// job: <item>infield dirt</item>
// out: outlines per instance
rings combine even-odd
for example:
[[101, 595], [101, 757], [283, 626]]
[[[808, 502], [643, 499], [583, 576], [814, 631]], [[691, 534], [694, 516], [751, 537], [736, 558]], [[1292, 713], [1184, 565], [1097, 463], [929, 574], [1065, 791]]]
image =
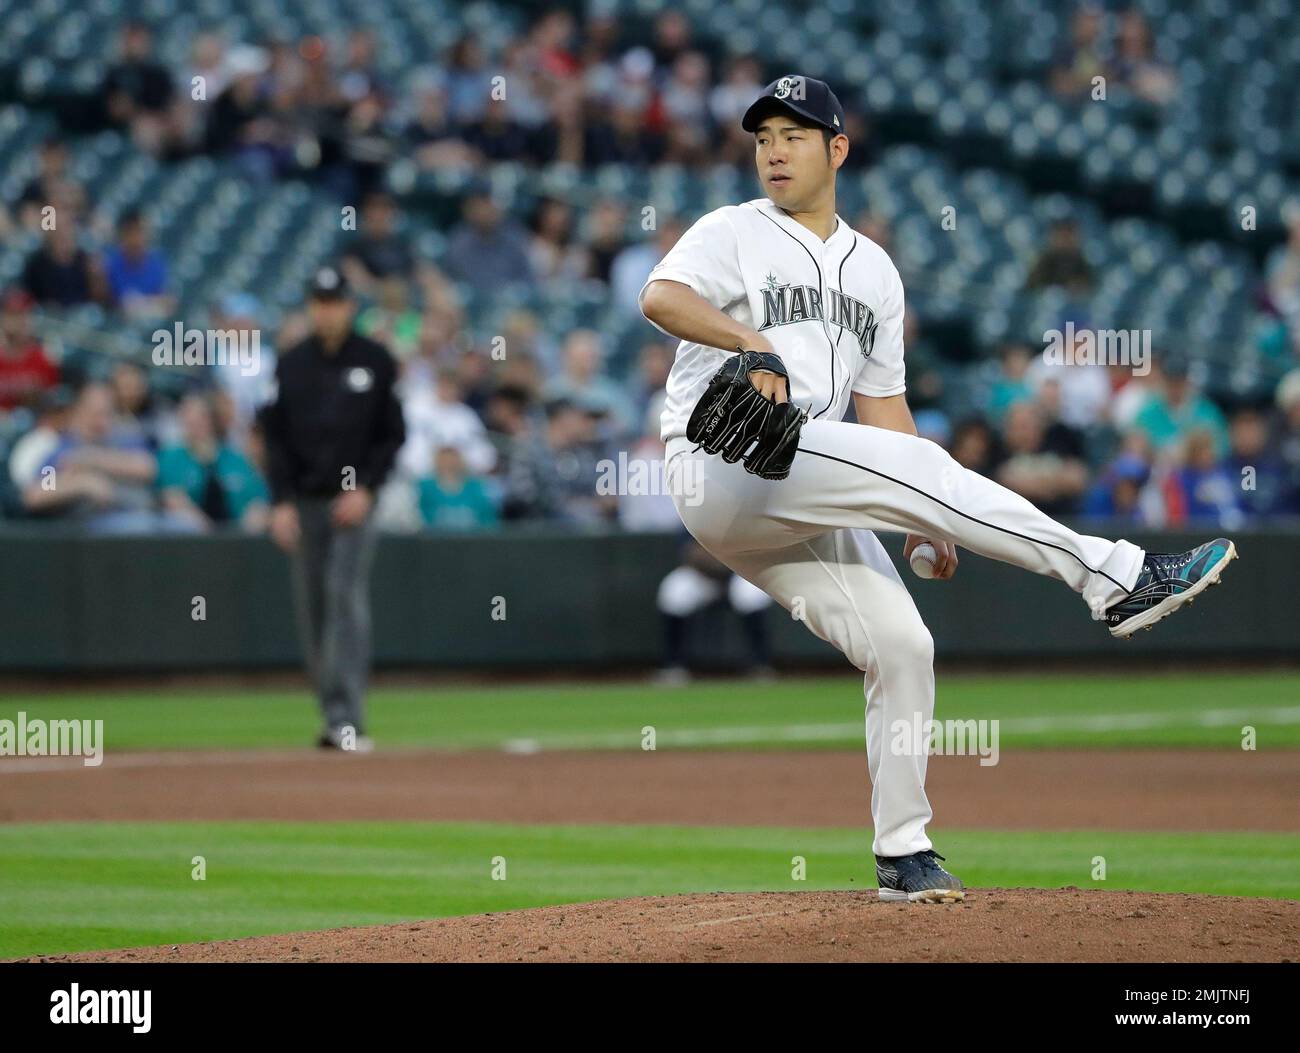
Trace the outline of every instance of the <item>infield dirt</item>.
[[[86, 768], [75, 758], [15, 758], [0, 763], [0, 821], [101, 820], [407, 820], [652, 823], [817, 827], [870, 825], [870, 791], [864, 753], [853, 751], [771, 751], [546, 752], [537, 754], [394, 752], [357, 756], [300, 751], [200, 753], [108, 754], [102, 767]], [[975, 757], [934, 756], [929, 761], [927, 789], [938, 824], [945, 828], [1300, 831], [1300, 755], [1296, 751], [1156, 750], [1021, 751], [1004, 754], [997, 766], [981, 766]]]
[[[698, 894], [595, 902], [365, 928], [336, 929], [215, 942], [63, 955], [35, 960], [98, 961], [1290, 961], [1300, 943], [1300, 901], [1118, 891], [980, 888], [953, 906], [881, 903], [871, 891]], [[95, 770], [70, 761], [12, 761], [0, 766], [0, 821], [99, 820], [413, 820], [650, 823], [825, 827], [869, 825], [869, 790], [863, 754], [855, 751], [751, 752], [728, 751], [590, 752], [533, 754], [396, 752], [356, 756], [287, 752], [114, 754]], [[1294, 751], [1057, 750], [1005, 753], [999, 766], [981, 767], [976, 758], [932, 757], [927, 788], [943, 828], [1300, 831], [1300, 756]]]
[[1160, 962], [1288, 961], [1300, 942], [1300, 902], [1196, 895], [1159, 895], [1141, 892], [989, 888], [972, 892], [962, 904], [918, 905], [880, 902], [873, 892], [723, 893], [603, 901], [375, 927], [339, 929], [225, 941], [56, 956], [33, 960], [67, 962], [765, 962], [1003, 961]]

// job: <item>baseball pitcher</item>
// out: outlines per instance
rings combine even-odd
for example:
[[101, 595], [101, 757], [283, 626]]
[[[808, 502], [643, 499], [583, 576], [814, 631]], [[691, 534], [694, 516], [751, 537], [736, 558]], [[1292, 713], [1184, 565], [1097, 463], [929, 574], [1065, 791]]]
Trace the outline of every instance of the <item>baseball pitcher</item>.
[[[936, 579], [950, 579], [958, 567], [958, 547], [1060, 580], [1076, 591], [1115, 637], [1127, 637], [1174, 612], [1217, 581], [1237, 552], [1223, 537], [1181, 554], [1151, 554], [1128, 542], [1079, 535], [1036, 509], [1029, 501], [959, 464], [937, 444], [918, 437], [906, 399], [903, 337], [904, 291], [889, 255], [836, 215], [836, 175], [849, 150], [841, 104], [824, 81], [789, 75], [772, 83], [742, 118], [742, 127], [754, 135], [756, 170], [766, 197], [716, 210], [700, 218], [656, 267], [639, 295], [643, 313], [656, 327], [679, 340], [662, 418], [667, 480], [686, 528], [711, 554], [782, 604], [865, 673], [867, 751], [879, 895], [889, 900], [954, 901], [964, 898], [964, 885], [942, 867], [925, 829], [933, 814], [925, 792], [926, 748], [893, 752], [888, 731], [897, 721], [929, 721], [934, 711], [933, 642], [904, 584], [873, 531], [905, 531], [907, 557], [922, 543], [934, 546]], [[851, 398], [859, 423], [842, 422]]]

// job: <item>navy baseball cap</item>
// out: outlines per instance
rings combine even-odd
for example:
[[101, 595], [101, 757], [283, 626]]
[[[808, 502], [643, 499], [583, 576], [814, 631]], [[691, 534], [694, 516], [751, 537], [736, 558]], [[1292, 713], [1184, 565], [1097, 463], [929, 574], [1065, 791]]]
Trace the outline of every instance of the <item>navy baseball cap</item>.
[[309, 299], [322, 300], [341, 300], [347, 298], [349, 294], [347, 282], [339, 270], [331, 266], [325, 266], [318, 269], [313, 275], [308, 284], [307, 295]]
[[796, 75], [788, 75], [773, 81], [747, 110], [742, 119], [742, 128], [748, 132], [754, 132], [763, 119], [773, 112], [789, 112], [806, 121], [839, 134], [845, 133], [845, 117], [843, 108], [834, 93], [824, 81]]

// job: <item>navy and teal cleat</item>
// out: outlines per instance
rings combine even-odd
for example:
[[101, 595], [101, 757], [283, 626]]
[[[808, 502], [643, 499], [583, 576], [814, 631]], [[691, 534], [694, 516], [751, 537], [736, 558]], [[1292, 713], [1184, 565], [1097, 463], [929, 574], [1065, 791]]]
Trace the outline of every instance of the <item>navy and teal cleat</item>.
[[945, 858], [931, 849], [901, 857], [891, 858], [876, 856], [876, 867], [879, 899], [889, 901], [932, 902], [959, 902], [964, 900], [965, 891], [962, 882], [943, 868], [938, 861]]
[[1149, 629], [1157, 622], [1187, 604], [1207, 588], [1218, 583], [1224, 568], [1238, 556], [1234, 545], [1229, 539], [1219, 538], [1185, 552], [1173, 554], [1147, 553], [1137, 581], [1128, 596], [1108, 608], [1105, 616], [1111, 635], [1120, 638], [1128, 638], [1141, 629]]

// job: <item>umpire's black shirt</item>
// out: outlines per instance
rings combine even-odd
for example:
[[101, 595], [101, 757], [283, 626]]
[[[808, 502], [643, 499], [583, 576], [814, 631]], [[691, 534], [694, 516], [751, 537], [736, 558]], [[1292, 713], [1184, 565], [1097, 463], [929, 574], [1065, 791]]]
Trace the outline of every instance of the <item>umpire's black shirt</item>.
[[347, 468], [355, 471], [355, 487], [378, 488], [387, 476], [406, 437], [401, 405], [394, 390], [398, 370], [392, 357], [381, 344], [352, 332], [334, 355], [326, 352], [323, 341], [314, 334], [286, 352], [277, 363], [277, 396], [260, 413], [266, 444], [270, 490], [275, 503], [297, 496], [332, 496], [342, 492]]

